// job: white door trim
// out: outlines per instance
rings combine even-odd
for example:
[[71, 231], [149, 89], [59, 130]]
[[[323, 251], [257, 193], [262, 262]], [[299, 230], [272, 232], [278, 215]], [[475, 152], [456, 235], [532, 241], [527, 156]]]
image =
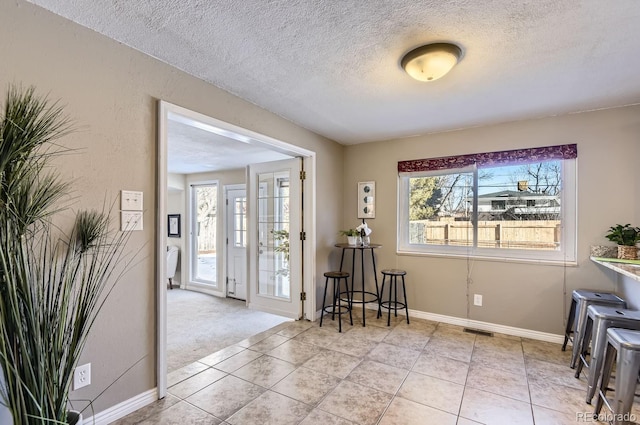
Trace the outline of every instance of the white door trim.
[[[228, 287], [227, 277], [229, 276], [228, 270], [229, 252], [229, 245], [228, 241], [230, 240], [229, 228], [232, 218], [229, 213], [230, 205], [228, 205], [229, 197], [229, 192], [241, 190], [245, 191], [245, 197], [246, 195], [246, 184], [228, 184], [224, 186], [224, 212], [222, 218], [225, 231], [225, 238], [228, 240], [222, 245], [224, 245], [222, 257], [223, 264], [222, 269], [222, 278], [224, 285], [224, 296], [227, 297], [229, 288]], [[248, 275], [248, 270], [245, 270], [245, 290], [247, 286], [246, 278]], [[246, 257], [246, 247], [245, 249], [245, 259]], [[245, 302], [247, 298], [245, 293]]]
[[165, 398], [167, 388], [167, 361], [166, 354], [167, 332], [167, 309], [165, 288], [167, 231], [166, 215], [167, 211], [167, 126], [169, 117], [187, 124], [205, 126], [218, 130], [227, 137], [231, 137], [243, 142], [267, 146], [273, 150], [295, 156], [302, 156], [307, 178], [303, 183], [304, 191], [304, 226], [307, 237], [303, 259], [304, 269], [303, 287], [308, 299], [304, 303], [305, 317], [309, 320], [315, 320], [316, 312], [315, 287], [316, 221], [316, 156], [315, 152], [199, 113], [159, 99], [158, 116], [157, 167], [156, 242], [157, 334], [156, 343], [157, 361], [156, 376], [158, 391], [158, 398]]

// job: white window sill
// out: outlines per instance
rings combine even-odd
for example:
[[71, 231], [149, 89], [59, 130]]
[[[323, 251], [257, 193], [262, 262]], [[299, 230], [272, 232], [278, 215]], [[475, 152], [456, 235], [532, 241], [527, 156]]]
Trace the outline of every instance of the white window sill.
[[397, 250], [396, 254], [400, 256], [430, 257], [437, 258], [464, 259], [469, 259], [481, 261], [486, 261], [508, 263], [533, 264], [543, 265], [577, 267], [578, 265], [577, 261], [550, 260], [544, 259], [508, 258], [510, 257], [488, 256], [476, 255], [472, 254], [432, 253], [428, 253], [408, 251], [403, 251]]

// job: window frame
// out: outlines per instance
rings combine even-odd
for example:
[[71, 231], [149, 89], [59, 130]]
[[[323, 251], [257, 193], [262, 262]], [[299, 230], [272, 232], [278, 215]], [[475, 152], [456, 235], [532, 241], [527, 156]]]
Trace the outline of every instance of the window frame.
[[[517, 261], [569, 265], [577, 265], [577, 159], [554, 159], [562, 162], [562, 189], [560, 197], [561, 201], [561, 231], [560, 246], [558, 250], [535, 250], [477, 247], [477, 209], [478, 167], [474, 166], [426, 171], [400, 172], [398, 176], [397, 201], [397, 245], [396, 250], [398, 255], [413, 255], [436, 256], [473, 258], [503, 261]], [[421, 244], [409, 244], [409, 178], [414, 177], [430, 177], [457, 173], [473, 173], [474, 216], [472, 217], [474, 246], [461, 246]], [[481, 167], [484, 168], [495, 168], [514, 164], [502, 164], [494, 167]], [[546, 162], [551, 160], [542, 160], [537, 162]]]

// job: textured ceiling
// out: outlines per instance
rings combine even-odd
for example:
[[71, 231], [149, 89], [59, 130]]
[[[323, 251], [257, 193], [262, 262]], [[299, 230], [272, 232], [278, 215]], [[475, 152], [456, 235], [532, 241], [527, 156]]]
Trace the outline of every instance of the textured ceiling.
[[[159, 59], [275, 113], [299, 125], [346, 145], [508, 121], [631, 104], [640, 102], [640, 0], [523, 1], [507, 0], [370, 0], [234, 0], [224, 1], [184, 0], [30, 0], [36, 4]], [[399, 67], [400, 56], [418, 45], [435, 41], [452, 41], [463, 47], [464, 58], [450, 74], [437, 81], [422, 84], [411, 79]]]
[[206, 130], [207, 126], [197, 125], [187, 122], [169, 118], [167, 126], [168, 130], [167, 137], [168, 142], [167, 155], [168, 161], [167, 168], [169, 173], [188, 174], [202, 172], [228, 170], [242, 168], [250, 164], [286, 159], [291, 157], [260, 145], [244, 143], [224, 136], [218, 135]]

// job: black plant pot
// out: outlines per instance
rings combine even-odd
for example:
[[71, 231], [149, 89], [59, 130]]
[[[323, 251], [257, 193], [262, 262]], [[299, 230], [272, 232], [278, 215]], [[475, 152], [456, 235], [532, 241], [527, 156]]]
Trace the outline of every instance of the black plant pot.
[[67, 412], [67, 421], [69, 425], [82, 425], [83, 420], [82, 415], [80, 412], [71, 410]]

